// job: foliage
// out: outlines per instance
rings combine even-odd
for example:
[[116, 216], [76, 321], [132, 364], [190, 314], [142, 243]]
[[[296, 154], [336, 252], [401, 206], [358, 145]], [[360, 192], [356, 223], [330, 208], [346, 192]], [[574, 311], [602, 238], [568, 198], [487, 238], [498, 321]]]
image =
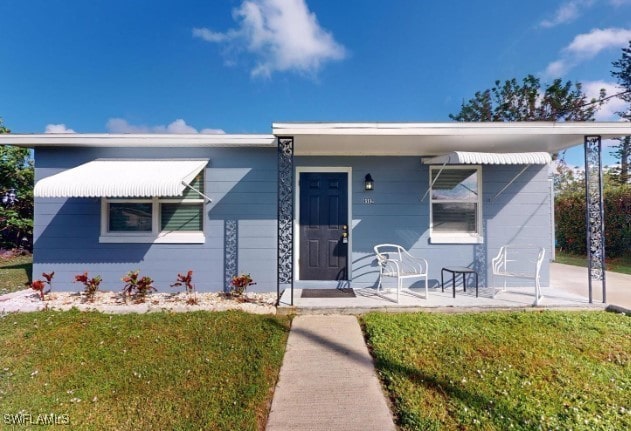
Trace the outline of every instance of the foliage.
[[368, 341], [374, 355], [376, 367], [392, 400], [399, 425], [404, 430], [430, 429], [451, 430], [526, 430], [549, 429], [598, 430], [631, 429], [631, 415], [629, 411], [628, 391], [631, 384], [631, 318], [620, 314], [601, 312], [543, 312], [445, 313], [421, 313], [413, 314], [371, 313], [362, 318]]
[[[448, 115], [452, 120], [469, 122], [508, 121], [585, 121], [592, 120], [596, 111], [602, 102], [595, 99], [589, 100], [583, 92], [581, 83], [564, 82], [560, 79], [556, 79], [542, 90], [540, 79], [530, 74], [523, 78], [521, 85], [515, 78], [502, 82], [497, 79], [493, 88], [476, 92], [473, 98], [462, 104], [460, 112], [455, 115]], [[604, 90], [601, 90], [600, 99], [605, 97]]]
[[121, 279], [125, 284], [123, 291], [123, 296], [128, 297], [133, 297], [136, 302], [144, 302], [146, 295], [152, 291], [157, 291], [153, 285], [153, 280], [147, 276], [139, 277], [139, 270], [135, 271], [131, 271]]
[[98, 275], [90, 279], [87, 272], [75, 276], [75, 282], [81, 282], [84, 286], [84, 292], [88, 301], [94, 301], [97, 290], [98, 291], [100, 284], [102, 280], [101, 276]]
[[175, 287], [185, 286], [186, 294], [190, 294], [194, 292], [195, 288], [194, 284], [192, 282], [192, 277], [193, 271], [189, 270], [185, 275], [178, 273], [177, 276], [177, 281], [170, 286]]
[[249, 286], [256, 284], [249, 273], [247, 274], [243, 273], [233, 277], [231, 281], [231, 289], [230, 293], [234, 296], [241, 296]]
[[[18, 199], [13, 205], [8, 206], [0, 205], [0, 241], [5, 248], [17, 248], [23, 245], [25, 237], [27, 244], [31, 243], [33, 224], [33, 188], [34, 172], [33, 163], [28, 149], [4, 145], [0, 145], [0, 192], [3, 196], [11, 188], [15, 188]], [[0, 134], [11, 132], [5, 127], [0, 117]]]
[[[622, 54], [620, 59], [613, 62], [612, 65], [614, 69], [611, 73], [613, 77], [617, 79], [617, 82], [624, 92], [617, 97], [628, 103], [625, 110], [616, 113], [625, 121], [631, 121], [631, 41], [629, 41], [629, 46], [622, 49]], [[631, 178], [629, 171], [629, 167], [631, 160], [631, 136], [618, 138], [619, 143], [611, 154], [617, 157], [620, 163], [620, 168], [618, 177], [618, 181], [622, 184], [628, 183]]]
[[[45, 280], [35, 280], [24, 284], [28, 286], [34, 290], [38, 291], [41, 299], [43, 302], [45, 298], [45, 294], [48, 294], [52, 289], [52, 280], [54, 276], [54, 271], [50, 273], [41, 273]], [[45, 289], [48, 284], [49, 288], [46, 292]]]
[[[631, 185], [607, 186], [603, 193], [605, 235], [605, 252], [608, 257], [620, 257], [631, 250]], [[586, 212], [584, 192], [571, 192], [558, 195], [555, 199], [555, 226], [557, 246], [568, 253], [586, 255], [586, 223], [585, 216]]]
[[36, 415], [42, 411], [68, 414], [72, 423], [68, 429], [79, 430], [251, 430], [264, 429], [273, 390], [282, 361], [289, 328], [289, 318], [257, 315], [236, 312], [159, 313], [112, 315], [93, 312], [63, 312], [19, 313], [0, 318], [0, 403], [3, 415], [23, 411]]
[[6, 253], [9, 257], [0, 256], [0, 295], [20, 290], [32, 280], [32, 256], [29, 254], [24, 254]]

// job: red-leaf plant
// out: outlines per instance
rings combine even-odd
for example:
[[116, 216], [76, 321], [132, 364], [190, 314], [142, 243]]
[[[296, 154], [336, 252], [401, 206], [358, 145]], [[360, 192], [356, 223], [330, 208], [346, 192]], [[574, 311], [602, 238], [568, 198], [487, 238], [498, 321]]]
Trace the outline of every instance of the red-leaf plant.
[[233, 276], [231, 283], [231, 288], [230, 293], [234, 296], [241, 296], [245, 292], [246, 288], [252, 285], [256, 284], [249, 273], [247, 274], [243, 273], [238, 276]]
[[189, 270], [185, 275], [178, 273], [177, 277], [177, 281], [170, 286], [175, 287], [185, 286], [186, 292], [189, 297], [186, 302], [190, 305], [198, 304], [197, 296], [191, 296], [191, 294], [195, 293], [195, 286], [192, 282], [192, 277], [193, 271]]
[[187, 294], [194, 293], [195, 287], [192, 281], [192, 277], [193, 271], [189, 270], [186, 275], [178, 273], [177, 277], [177, 281], [170, 286], [175, 287], [185, 286], [186, 292]]
[[[52, 289], [52, 280], [55, 273], [51, 272], [52, 273], [41, 273], [45, 280], [33, 280], [35, 281], [25, 283], [26, 286], [28, 286], [39, 293], [40, 299], [43, 301], [45, 298], [45, 294], [49, 294]], [[44, 290], [47, 284], [49, 286], [48, 290]]]
[[147, 293], [157, 290], [153, 285], [153, 280], [147, 276], [139, 277], [139, 270], [127, 272], [129, 273], [121, 279], [125, 284], [123, 291], [123, 296], [125, 297], [129, 296], [134, 298], [136, 302], [144, 302]]
[[102, 281], [102, 277], [98, 275], [90, 279], [87, 272], [75, 276], [75, 282], [81, 282], [84, 286], [84, 292], [86, 296], [86, 300], [90, 301], [90, 302], [94, 301], [96, 293], [99, 289], [100, 284]]

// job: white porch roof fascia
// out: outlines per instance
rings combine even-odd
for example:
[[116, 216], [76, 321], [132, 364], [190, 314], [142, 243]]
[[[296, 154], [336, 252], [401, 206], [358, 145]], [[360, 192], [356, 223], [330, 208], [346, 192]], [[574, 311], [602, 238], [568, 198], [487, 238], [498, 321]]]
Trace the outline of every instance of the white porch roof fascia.
[[293, 136], [295, 155], [370, 155], [374, 156], [401, 155], [433, 156], [456, 151], [507, 153], [530, 151], [554, 153], [570, 147], [584, 144], [584, 136], [600, 136], [605, 139], [631, 135], [631, 123], [627, 122], [480, 122], [473, 123], [462, 122], [446, 122], [442, 123], [273, 123], [273, 133], [277, 136]]
[[95, 160], [40, 180], [36, 184], [34, 188], [34, 196], [46, 198], [63, 197], [77, 197], [81, 198], [94, 197], [153, 197], [182, 196], [185, 189], [207, 164], [209, 160]]
[[0, 134], [0, 144], [11, 145], [30, 148], [47, 147], [172, 147], [264, 147], [276, 148], [277, 144], [276, 137], [270, 134], [131, 134], [84, 134], [80, 133], [48, 134], [11, 134]]
[[456, 151], [444, 155], [422, 159], [423, 164], [464, 164], [519, 165], [545, 165], [551, 162], [551, 157], [549, 153], [545, 152], [509, 153], [492, 153], [472, 152]]

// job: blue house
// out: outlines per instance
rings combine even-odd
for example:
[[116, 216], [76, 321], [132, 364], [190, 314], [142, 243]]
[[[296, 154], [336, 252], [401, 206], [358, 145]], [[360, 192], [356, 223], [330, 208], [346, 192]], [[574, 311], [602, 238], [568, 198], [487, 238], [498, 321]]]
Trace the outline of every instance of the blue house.
[[[372, 247], [381, 243], [396, 243], [429, 261], [430, 280], [440, 280], [440, 268], [451, 265], [467, 266], [479, 272], [481, 286], [490, 283], [489, 262], [502, 245], [527, 248], [544, 247], [548, 256], [554, 256], [553, 194], [549, 155], [584, 142], [588, 173], [600, 173], [601, 139], [631, 134], [629, 123], [576, 123], [275, 123], [269, 135], [137, 134], [65, 134], [1, 135], [0, 143], [34, 148], [35, 160], [34, 274], [55, 271], [55, 289], [77, 291], [73, 276], [86, 271], [103, 276], [102, 289], [120, 290], [122, 275], [135, 268], [154, 279], [159, 290], [168, 291], [177, 274], [193, 269], [195, 283], [199, 291], [225, 291], [233, 275], [249, 272], [257, 283], [251, 290], [268, 291], [297, 287], [375, 287], [379, 275]], [[591, 257], [596, 276], [604, 255]], [[548, 263], [544, 263], [541, 282], [549, 285]], [[587, 192], [598, 201], [601, 191], [597, 188]], [[594, 229], [602, 229], [602, 218], [592, 222]], [[602, 238], [591, 239], [602, 251]]]

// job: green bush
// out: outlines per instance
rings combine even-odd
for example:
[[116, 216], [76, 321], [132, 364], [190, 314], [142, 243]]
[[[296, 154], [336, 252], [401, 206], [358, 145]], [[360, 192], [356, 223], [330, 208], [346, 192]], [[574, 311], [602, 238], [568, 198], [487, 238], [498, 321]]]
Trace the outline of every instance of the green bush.
[[[607, 257], [619, 257], [630, 252], [631, 248], [631, 185], [613, 186], [605, 188], [603, 199], [604, 203], [605, 249]], [[555, 214], [557, 246], [568, 253], [586, 255], [586, 223], [585, 194], [576, 192], [559, 195], [555, 199]]]

